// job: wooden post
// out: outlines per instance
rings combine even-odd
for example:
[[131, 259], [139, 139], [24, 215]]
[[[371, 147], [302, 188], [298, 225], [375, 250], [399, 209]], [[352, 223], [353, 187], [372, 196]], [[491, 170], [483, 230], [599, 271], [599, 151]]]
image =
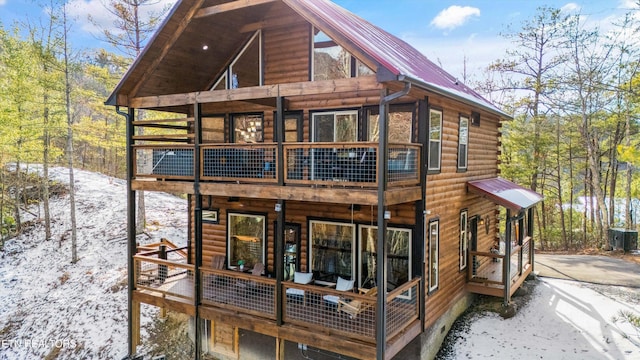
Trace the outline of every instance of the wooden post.
[[202, 327], [199, 309], [202, 288], [201, 290], [200, 268], [202, 264], [202, 196], [200, 192], [200, 170], [201, 158], [200, 154], [201, 132], [201, 107], [199, 103], [194, 103], [194, 123], [195, 127], [194, 131], [195, 135], [194, 140], [194, 167], [193, 171], [194, 175], [194, 191], [195, 201], [194, 218], [195, 263], [194, 270], [194, 305], [195, 309], [194, 324], [195, 356], [195, 360], [200, 360], [202, 352]]
[[130, 304], [131, 312], [131, 316], [130, 320], [131, 328], [131, 336], [130, 341], [131, 345], [131, 349], [129, 350], [132, 355], [136, 354], [137, 348], [141, 341], [140, 324], [140, 302], [134, 301]]
[[[278, 199], [276, 206], [277, 217], [276, 224], [274, 264], [276, 276], [275, 298], [276, 304], [276, 322], [279, 327], [283, 323], [284, 300], [282, 294], [282, 283], [284, 271], [284, 240], [285, 210], [286, 204], [283, 199]], [[284, 186], [284, 174], [285, 170], [284, 157], [284, 135], [285, 131], [284, 114], [284, 97], [278, 96], [276, 100], [277, 104], [276, 127], [278, 130], [276, 135], [277, 147], [277, 165], [276, 174], [278, 181], [278, 185]]]
[[276, 337], [276, 355], [275, 359], [278, 360], [285, 360], [285, 345], [286, 341], [282, 338]]
[[510, 289], [511, 281], [510, 272], [511, 268], [510, 266], [511, 248], [512, 250], [511, 244], [512, 222], [511, 216], [511, 212], [508, 208], [506, 211], [505, 238], [505, 254], [503, 260], [503, 269], [504, 295], [503, 306], [508, 306], [510, 302]]

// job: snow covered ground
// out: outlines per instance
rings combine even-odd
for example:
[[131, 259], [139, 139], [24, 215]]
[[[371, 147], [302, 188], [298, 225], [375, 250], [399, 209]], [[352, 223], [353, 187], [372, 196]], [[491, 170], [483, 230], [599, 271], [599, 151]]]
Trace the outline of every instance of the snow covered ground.
[[597, 285], [541, 277], [528, 304], [519, 310], [513, 318], [505, 319], [494, 313], [476, 315], [469, 324], [469, 328], [456, 334], [455, 341], [449, 359], [550, 359], [559, 360], [566, 359], [585, 360], [589, 359], [634, 360], [640, 359], [640, 333], [626, 322], [615, 320], [621, 310], [634, 313], [640, 317], [640, 289]]
[[[77, 233], [79, 262], [71, 264], [70, 206], [68, 197], [51, 199], [52, 239], [45, 242], [43, 221], [17, 238], [7, 241], [0, 263], [0, 359], [42, 359], [46, 357], [61, 359], [122, 359], [127, 353], [126, 228], [126, 182], [99, 174], [75, 170]], [[186, 244], [187, 229], [186, 200], [164, 193], [147, 193], [145, 197], [149, 237], [145, 235], [138, 237], [141, 243], [155, 242], [164, 237], [180, 244]], [[50, 171], [52, 179], [68, 183], [68, 171], [64, 168], [55, 168]], [[155, 309], [143, 307], [143, 320], [155, 314]], [[61, 248], [58, 241], [64, 237]]]
[[[39, 223], [19, 237], [8, 241], [0, 259], [0, 360], [29, 359], [122, 359], [127, 350], [126, 247], [126, 183], [121, 180], [90, 172], [75, 170], [77, 211], [79, 263], [71, 264], [69, 208], [68, 196], [52, 200], [53, 238], [45, 242], [43, 224]], [[505, 320], [495, 315], [476, 316], [465, 333], [461, 333], [452, 351], [454, 359], [640, 359], [640, 334], [627, 324], [613, 321], [620, 309], [640, 313], [640, 289], [632, 289], [589, 285], [561, 280], [543, 279], [535, 289], [531, 301], [512, 318]], [[163, 236], [184, 246], [187, 235], [186, 201], [171, 195], [159, 193], [146, 193], [148, 235], [139, 236], [140, 243], [156, 242]], [[51, 178], [68, 183], [68, 171], [62, 167], [51, 170]], [[143, 307], [143, 324], [157, 312], [151, 307]], [[62, 248], [57, 244], [63, 237]]]

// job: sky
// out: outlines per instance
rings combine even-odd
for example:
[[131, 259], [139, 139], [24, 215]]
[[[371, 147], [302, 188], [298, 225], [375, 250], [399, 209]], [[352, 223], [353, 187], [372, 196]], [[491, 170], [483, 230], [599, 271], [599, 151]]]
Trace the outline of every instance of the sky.
[[[473, 73], [481, 71], [492, 62], [502, 57], [505, 51], [511, 45], [499, 34], [518, 29], [522, 22], [532, 18], [538, 8], [544, 6], [562, 9], [566, 12], [580, 13], [591, 26], [599, 25], [601, 29], [610, 28], [611, 20], [622, 17], [630, 8], [637, 8], [637, 0], [430, 0], [333, 0], [339, 5], [406, 41], [453, 75], [462, 78], [466, 63], [466, 73], [473, 79]], [[71, 0], [69, 10], [75, 22], [72, 28], [72, 45], [77, 49], [108, 47], [96, 34], [96, 28], [87, 18], [88, 13], [105, 29], [113, 24], [102, 4], [107, 0]], [[15, 21], [29, 20], [33, 24], [45, 12], [30, 0], [0, 0], [0, 22], [7, 28]], [[159, 0], [158, 6], [175, 3], [175, 0]]]

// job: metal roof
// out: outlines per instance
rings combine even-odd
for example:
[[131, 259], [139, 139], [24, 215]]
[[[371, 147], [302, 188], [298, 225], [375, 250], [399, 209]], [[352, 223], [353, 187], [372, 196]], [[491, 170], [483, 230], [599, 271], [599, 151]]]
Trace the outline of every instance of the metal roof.
[[485, 197], [497, 204], [518, 212], [529, 208], [543, 200], [543, 196], [534, 191], [520, 186], [508, 180], [499, 177], [467, 182], [468, 190]]
[[464, 84], [430, 60], [426, 56], [404, 41], [339, 6], [328, 0], [283, 0], [283, 2], [300, 12], [304, 12], [308, 20], [321, 29], [323, 26], [314, 22], [315, 17], [339, 33], [376, 61], [400, 80], [410, 80], [418, 86], [443, 95], [453, 96], [459, 100], [477, 105], [500, 116], [511, 119], [512, 116], [504, 112], [478, 93]]
[[[350, 48], [369, 58], [378, 65], [379, 74], [388, 73], [394, 80], [411, 82], [416, 87], [464, 102], [507, 119], [512, 118], [472, 89], [460, 82], [406, 42], [370, 23], [328, 0], [283, 0], [263, 3], [219, 14], [198, 18], [193, 15], [200, 9], [229, 2], [226, 0], [178, 0], [171, 12], [143, 51], [122, 79], [106, 102], [110, 105], [122, 104], [119, 98], [163, 95], [205, 90], [220, 71], [249, 34], [238, 31], [246, 24], [257, 23], [266, 16], [279, 16], [283, 18], [296, 14], [332, 37], [334, 41], [346, 48]], [[205, 54], [200, 49], [203, 43], [208, 43], [216, 39], [216, 46], [211, 46]], [[184, 70], [177, 72], [178, 66]]]

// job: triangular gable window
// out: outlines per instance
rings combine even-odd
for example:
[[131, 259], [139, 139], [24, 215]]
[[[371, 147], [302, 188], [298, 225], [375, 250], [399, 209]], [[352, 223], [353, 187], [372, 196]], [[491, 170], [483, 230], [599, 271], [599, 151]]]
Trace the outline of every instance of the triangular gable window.
[[324, 33], [314, 28], [313, 31], [313, 50], [312, 73], [312, 80], [316, 81], [340, 79], [374, 74], [374, 71], [369, 68], [363, 63], [347, 52], [344, 48], [337, 44]]
[[257, 30], [253, 35], [214, 84], [210, 90], [219, 90], [255, 86], [260, 86], [263, 84], [262, 57], [262, 40], [261, 31]]

